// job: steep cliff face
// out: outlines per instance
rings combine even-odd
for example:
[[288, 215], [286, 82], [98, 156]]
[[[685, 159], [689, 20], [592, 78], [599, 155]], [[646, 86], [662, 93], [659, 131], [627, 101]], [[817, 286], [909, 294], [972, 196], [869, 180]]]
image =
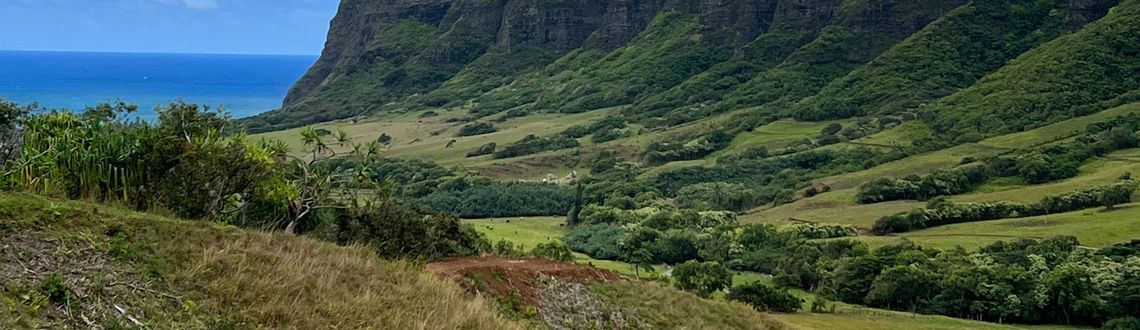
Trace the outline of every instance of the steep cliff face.
[[624, 45], [647, 27], [649, 23], [664, 6], [665, 0], [609, 0], [607, 4], [598, 29], [590, 37], [586, 47], [608, 50], [612, 50]]
[[380, 1], [360, 0], [343, 0], [338, 10], [338, 13], [331, 22], [327, 40], [319, 61], [292, 87], [284, 102], [286, 106], [296, 103], [329, 80], [337, 67], [345, 68], [357, 65], [365, 61], [370, 50], [384, 42], [376, 39], [379, 28], [401, 20], [416, 20], [432, 26], [437, 26], [449, 10], [451, 0]]
[[[671, 124], [689, 121], [717, 112], [746, 107], [787, 108], [856, 68], [877, 63], [870, 61], [967, 2], [963, 0], [915, 1], [889, 0], [343, 0], [320, 59], [291, 89], [281, 109], [243, 121], [252, 132], [274, 130], [377, 112], [467, 106], [473, 117], [508, 112], [513, 116], [545, 111], [574, 112], [618, 105], [633, 105], [626, 114]], [[1063, 33], [1075, 31], [1105, 15], [1119, 0], [1055, 0], [1058, 9], [1032, 19], [992, 28], [993, 37], [1030, 36], [1032, 40], [995, 40], [1010, 44], [967, 43], [971, 50], [998, 47], [1005, 59]], [[826, 117], [877, 112], [887, 105], [873, 102], [848, 106], [836, 87], [800, 112]], [[985, 3], [1018, 12], [1043, 5], [1043, 1], [997, 0]], [[973, 78], [1005, 62], [1000, 61], [970, 72]], [[913, 93], [927, 98], [947, 93], [917, 90]], [[1033, 32], [1048, 28], [1042, 24], [1055, 24], [1054, 33]], [[955, 39], [972, 31], [949, 31]], [[890, 66], [899, 70], [923, 71], [905, 66]], [[990, 15], [994, 22], [1002, 22], [1000, 15]], [[857, 79], [866, 82], [878, 79], [870, 76]], [[829, 114], [836, 107], [853, 108]], [[949, 60], [970, 62], [969, 56]], [[903, 62], [907, 56], [896, 56], [893, 61]]]
[[599, 0], [576, 0], [547, 3], [539, 1], [512, 1], [508, 6], [504, 22], [499, 29], [498, 44], [508, 51], [517, 47], [540, 47], [558, 55], [564, 54], [581, 46], [585, 41], [601, 25], [605, 1]]
[[1065, 16], [1064, 23], [1065, 28], [1070, 32], [1079, 30], [1086, 25], [1105, 16], [1111, 8], [1116, 6], [1121, 0], [1069, 0], [1068, 9]]
[[[690, 43], [689, 52], [698, 47], [708, 48], [718, 55], [692, 54], [701, 63], [722, 60], [726, 51], [738, 50], [772, 27], [779, 1], [723, 0], [682, 1], [678, 0], [579, 0], [557, 1], [493, 0], [403, 0], [397, 1], [345, 0], [338, 15], [331, 24], [328, 42], [320, 60], [290, 91], [282, 110], [266, 114], [250, 126], [254, 130], [278, 129], [309, 122], [335, 119], [390, 108], [389, 103], [405, 101], [419, 105], [440, 106], [460, 99], [474, 97], [509, 82], [513, 76], [541, 67], [576, 49], [596, 49], [605, 52], [626, 46], [644, 32], [653, 20], [666, 13], [678, 13], [694, 17], [698, 26], [685, 37], [691, 40], [657, 40], [661, 42]], [[698, 64], [695, 68], [684, 68], [684, 77], [702, 71], [708, 64]], [[390, 27], [416, 25], [412, 32]], [[415, 45], [414, 49], [392, 49], [394, 45]], [[409, 100], [403, 98], [423, 93]]]

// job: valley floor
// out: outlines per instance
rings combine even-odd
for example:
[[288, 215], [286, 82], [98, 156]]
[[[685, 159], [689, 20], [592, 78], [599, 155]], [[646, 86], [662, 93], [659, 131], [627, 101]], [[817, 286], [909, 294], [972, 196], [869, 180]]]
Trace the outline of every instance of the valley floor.
[[[790, 324], [796, 328], [822, 330], [839, 329], [866, 330], [889, 329], [927, 329], [931, 330], [952, 329], [1080, 329], [1083, 328], [1054, 325], [1047, 326], [1009, 325], [973, 321], [934, 315], [924, 315], [877, 309], [839, 303], [834, 313], [813, 313], [804, 311], [787, 314], [774, 313], [772, 317]], [[469, 220], [481, 232], [488, 236], [492, 241], [505, 240], [528, 247], [541, 243], [560, 240], [565, 231], [565, 217], [513, 217], [491, 219]], [[632, 265], [623, 262], [593, 259], [581, 254], [576, 254], [576, 263], [590, 265], [624, 274], [628, 276], [635, 276]], [[734, 285], [758, 281], [771, 284], [771, 277], [766, 275], [746, 272], [737, 272], [734, 276]], [[804, 305], [807, 309], [815, 298], [811, 293], [796, 290], [792, 291], [805, 300]], [[659, 273], [666, 273], [669, 268], [659, 265], [655, 267]], [[722, 295], [717, 299], [724, 299]]]

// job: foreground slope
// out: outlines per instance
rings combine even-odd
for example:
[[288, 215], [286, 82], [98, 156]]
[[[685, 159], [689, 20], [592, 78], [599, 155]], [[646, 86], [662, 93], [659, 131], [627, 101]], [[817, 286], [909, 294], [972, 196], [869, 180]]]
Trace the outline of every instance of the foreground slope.
[[[339, 328], [428, 329], [513, 329], [541, 325], [540, 321], [504, 312], [514, 307], [493, 294], [466, 288], [452, 277], [432, 273], [413, 263], [381, 260], [364, 247], [342, 247], [304, 237], [276, 233], [254, 232], [212, 223], [186, 221], [83, 202], [55, 200], [32, 195], [6, 193], [0, 196], [0, 274], [5, 280], [0, 288], [0, 328], [114, 328], [235, 329], [256, 328], [295, 329]], [[789, 329], [788, 325], [744, 305], [706, 300], [668, 287], [608, 275], [608, 283], [583, 282], [603, 303], [625, 312], [632, 321], [624, 328], [763, 329]], [[606, 273], [586, 266], [563, 265], [589, 273]], [[579, 318], [587, 312], [571, 310], [570, 316]], [[510, 321], [503, 316], [523, 317], [523, 322]], [[558, 277], [561, 273], [539, 274], [526, 274]]]
[[325, 328], [474, 329], [509, 329], [518, 327], [500, 316], [481, 299], [472, 299], [456, 286], [421, 271], [409, 263], [381, 261], [365, 248], [340, 247], [306, 238], [274, 233], [259, 233], [200, 222], [188, 222], [85, 203], [51, 200], [33, 196], [6, 194], [0, 197], [0, 276], [6, 279], [0, 291], [0, 328], [88, 328], [92, 327], [225, 328]]

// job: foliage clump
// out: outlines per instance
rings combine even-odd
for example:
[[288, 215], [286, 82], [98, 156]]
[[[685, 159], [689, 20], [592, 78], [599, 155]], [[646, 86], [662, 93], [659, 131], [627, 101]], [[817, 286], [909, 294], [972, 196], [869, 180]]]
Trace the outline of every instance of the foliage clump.
[[519, 141], [508, 145], [498, 151], [494, 152], [492, 158], [497, 159], [512, 158], [547, 151], [579, 147], [579, 142], [575, 139], [564, 136], [538, 137], [532, 134], [525, 137]]
[[946, 202], [937, 204], [934, 208], [917, 209], [884, 217], [875, 222], [873, 229], [876, 234], [898, 233], [957, 223], [1035, 216], [1056, 213], [1060, 213], [1101, 206], [1111, 209], [1116, 205], [1128, 203], [1137, 187], [1136, 181], [1125, 180], [1116, 183], [1088, 188], [1061, 195], [1048, 196], [1035, 203], [1029, 204], [1019, 204], [1003, 201], [980, 203], [958, 204]]
[[492, 133], [496, 132], [497, 130], [492, 123], [479, 122], [466, 125], [460, 128], [456, 135], [458, 137], [462, 137], [480, 135]]
[[497, 143], [493, 142], [489, 142], [481, 146], [477, 149], [469, 152], [465, 156], [469, 158], [493, 154], [497, 148]]
[[[371, 245], [381, 257], [434, 259], [443, 257], [475, 254], [487, 248], [485, 240], [469, 225], [460, 223], [457, 218], [430, 212], [398, 201], [386, 184], [372, 180], [366, 164], [377, 160], [378, 142], [351, 146], [354, 151], [347, 155], [338, 154], [334, 148], [352, 144], [343, 132], [331, 133], [309, 127], [301, 131], [305, 157], [290, 156], [284, 143], [269, 141], [253, 141], [242, 134], [226, 135], [230, 123], [225, 112], [180, 102], [159, 109], [156, 124], [125, 119], [138, 107], [120, 102], [91, 107], [78, 114], [62, 110], [30, 114], [21, 122], [19, 155], [6, 165], [10, 170], [5, 179], [18, 189], [55, 196], [123, 204], [141, 210], [164, 209], [184, 218], [217, 221], [245, 227], [278, 230], [296, 234], [310, 233], [337, 243]], [[324, 163], [340, 155], [355, 160], [338, 164]]]
[[753, 283], [735, 286], [730, 289], [726, 297], [728, 299], [742, 302], [747, 304], [760, 311], [767, 311], [789, 313], [799, 310], [802, 306], [802, 300], [789, 292], [785, 290], [779, 290], [759, 282], [753, 282]]
[[706, 297], [731, 285], [732, 275], [730, 271], [718, 262], [698, 262], [693, 259], [675, 267], [672, 274], [677, 288], [683, 290], [695, 293], [699, 296]]

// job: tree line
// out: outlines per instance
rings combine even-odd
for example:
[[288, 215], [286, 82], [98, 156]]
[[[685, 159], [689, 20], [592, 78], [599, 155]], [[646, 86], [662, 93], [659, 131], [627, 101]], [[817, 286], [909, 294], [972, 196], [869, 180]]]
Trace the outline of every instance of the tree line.
[[1135, 132], [1140, 129], [1140, 116], [1134, 113], [1089, 125], [1074, 141], [1055, 144], [1010, 155], [988, 157], [978, 160], [971, 157], [963, 159], [961, 166], [948, 170], [942, 170], [924, 176], [913, 175], [901, 178], [882, 177], [871, 180], [858, 187], [857, 200], [861, 203], [873, 203], [905, 199], [924, 200], [936, 197], [968, 193], [995, 177], [1017, 177], [1027, 183], [1036, 184], [1055, 181], [1076, 176], [1081, 165], [1096, 156], [1102, 156], [1114, 151], [1140, 146]]
[[932, 201], [927, 208], [922, 208], [883, 217], [874, 224], [873, 231], [880, 235], [905, 232], [944, 225], [959, 223], [1035, 216], [1073, 211], [1101, 206], [1109, 208], [1130, 202], [1138, 183], [1129, 179], [1110, 184], [1087, 188], [1065, 194], [1048, 196], [1035, 203], [1023, 204], [1001, 201], [957, 204], [944, 199]]

